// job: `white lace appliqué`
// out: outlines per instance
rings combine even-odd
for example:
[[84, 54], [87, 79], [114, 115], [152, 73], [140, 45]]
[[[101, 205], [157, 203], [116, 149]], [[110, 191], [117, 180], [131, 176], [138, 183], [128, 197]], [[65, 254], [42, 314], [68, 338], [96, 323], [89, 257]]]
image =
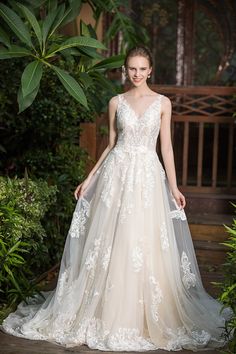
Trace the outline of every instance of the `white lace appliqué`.
[[177, 219], [181, 219], [182, 221], [186, 220], [186, 215], [183, 209], [177, 209], [179, 210], [174, 210], [170, 212], [170, 216], [173, 220], [173, 218]]
[[161, 226], [160, 227], [161, 237], [160, 235], [161, 239], [161, 246], [163, 250], [167, 250], [169, 247], [169, 243], [167, 234], [167, 230], [165, 221], [163, 221]]
[[97, 262], [98, 257], [100, 249], [101, 243], [101, 236], [100, 238], [96, 238], [94, 242], [94, 246], [92, 250], [91, 248], [88, 252], [85, 262], [85, 266], [88, 271], [90, 271], [90, 277], [94, 277], [94, 273]]
[[63, 294], [64, 295], [67, 288], [67, 284], [71, 268], [67, 268], [61, 275], [58, 280], [57, 293], [57, 300], [60, 304], [63, 298]]
[[151, 291], [152, 293], [152, 302], [151, 309], [153, 320], [156, 322], [158, 322], [159, 318], [158, 311], [158, 307], [162, 300], [163, 296], [159, 283], [155, 278], [154, 276], [149, 276], [149, 281], [152, 287]]
[[189, 261], [187, 254], [184, 252], [182, 252], [181, 261], [181, 267], [183, 271], [184, 274], [182, 279], [185, 286], [188, 290], [192, 285], [193, 288], [196, 284], [196, 278], [195, 274], [192, 273], [190, 267], [191, 263]]
[[94, 297], [99, 296], [99, 292], [95, 289], [91, 290], [85, 290], [85, 294], [86, 302], [85, 300], [86, 305], [90, 305], [91, 304]]
[[105, 252], [102, 257], [102, 266], [104, 270], [107, 270], [107, 266], [108, 267], [111, 255], [111, 246], [109, 246], [107, 250]]
[[132, 258], [133, 266], [135, 272], [139, 272], [142, 268], [143, 262], [143, 254], [141, 248], [138, 246], [136, 246], [133, 250], [132, 254]]
[[74, 238], [78, 238], [85, 233], [85, 225], [90, 213], [90, 205], [88, 201], [86, 199], [82, 198], [81, 197], [80, 207], [76, 210], [74, 211], [72, 220], [69, 232], [71, 237]]

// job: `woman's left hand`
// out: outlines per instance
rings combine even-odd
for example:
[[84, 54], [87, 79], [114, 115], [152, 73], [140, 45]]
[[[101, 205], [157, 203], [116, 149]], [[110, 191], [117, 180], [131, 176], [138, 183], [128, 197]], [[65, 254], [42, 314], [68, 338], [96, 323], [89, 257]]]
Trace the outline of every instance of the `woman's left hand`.
[[184, 195], [178, 190], [180, 189], [175, 189], [177, 190], [172, 191], [172, 194], [176, 201], [178, 205], [181, 209], [185, 207], [186, 205], [186, 201]]

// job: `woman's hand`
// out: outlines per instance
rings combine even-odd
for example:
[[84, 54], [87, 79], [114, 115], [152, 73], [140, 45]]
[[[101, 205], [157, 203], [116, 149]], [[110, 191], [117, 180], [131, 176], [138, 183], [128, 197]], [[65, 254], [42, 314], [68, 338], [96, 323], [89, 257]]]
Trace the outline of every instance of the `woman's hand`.
[[82, 183], [78, 185], [74, 192], [74, 196], [77, 201], [79, 197], [83, 195], [84, 192], [87, 188], [90, 183], [91, 177], [87, 177]]
[[186, 201], [184, 195], [178, 190], [180, 189], [174, 189], [176, 190], [172, 191], [172, 194], [176, 201], [178, 206], [182, 209], [183, 208], [186, 206]]

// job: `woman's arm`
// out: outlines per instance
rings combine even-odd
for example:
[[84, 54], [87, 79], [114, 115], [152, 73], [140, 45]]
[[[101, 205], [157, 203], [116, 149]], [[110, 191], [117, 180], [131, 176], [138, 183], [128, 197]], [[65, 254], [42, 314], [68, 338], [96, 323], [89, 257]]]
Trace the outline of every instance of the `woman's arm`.
[[171, 191], [176, 201], [179, 206], [184, 208], [186, 204], [185, 198], [179, 190], [177, 186], [176, 172], [175, 167], [173, 149], [171, 139], [171, 119], [172, 109], [171, 102], [168, 97], [164, 96], [163, 98], [162, 105], [161, 125], [160, 129], [161, 149], [162, 158], [164, 162], [165, 168], [169, 183]]
[[95, 165], [85, 180], [80, 184], [79, 184], [74, 192], [75, 199], [78, 199], [79, 196], [81, 196], [90, 183], [90, 181], [92, 177], [96, 172], [111, 150], [115, 145], [116, 143], [117, 134], [116, 127], [116, 120], [115, 122], [116, 111], [118, 103], [118, 98], [119, 97], [115, 96], [110, 99], [108, 106], [109, 124], [109, 141], [108, 145], [105, 149]]

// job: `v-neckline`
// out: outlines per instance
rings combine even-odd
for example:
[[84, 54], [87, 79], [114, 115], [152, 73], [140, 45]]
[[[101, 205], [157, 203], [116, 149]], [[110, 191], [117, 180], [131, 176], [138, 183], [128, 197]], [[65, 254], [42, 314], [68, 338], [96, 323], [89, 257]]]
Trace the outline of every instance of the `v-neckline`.
[[123, 99], [123, 100], [125, 103], [133, 113], [136, 119], [138, 120], [142, 119], [142, 118], [147, 112], [154, 104], [154, 103], [158, 102], [158, 101], [161, 96], [160, 94], [155, 95], [157, 96], [149, 105], [144, 111], [141, 115], [137, 115], [136, 111], [134, 110], [132, 106], [125, 97], [123, 92], [123, 94], [121, 94], [121, 96]]

